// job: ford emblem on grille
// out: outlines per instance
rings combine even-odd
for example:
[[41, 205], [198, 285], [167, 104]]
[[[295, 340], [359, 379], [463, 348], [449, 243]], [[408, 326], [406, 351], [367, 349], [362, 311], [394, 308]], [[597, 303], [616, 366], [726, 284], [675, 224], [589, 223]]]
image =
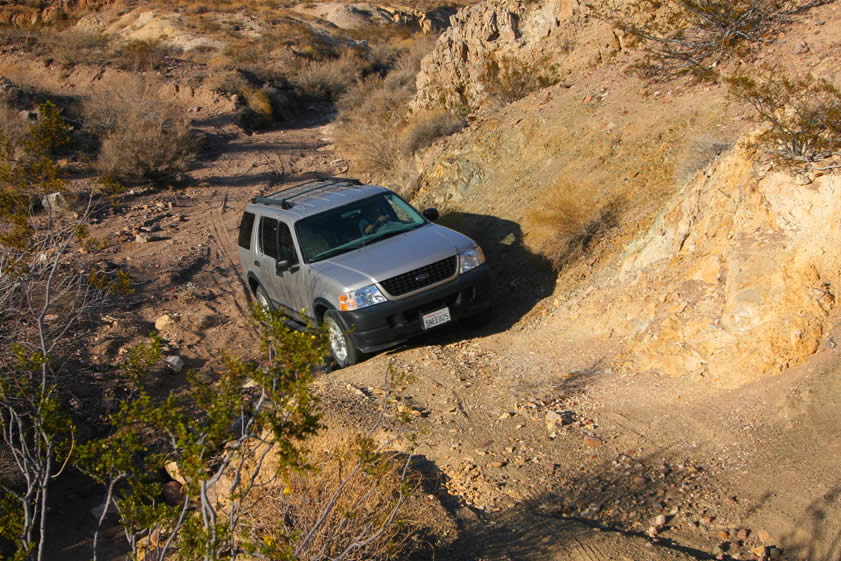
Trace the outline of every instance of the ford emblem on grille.
[[415, 277], [415, 281], [419, 282], [423, 282], [429, 279], [430, 278], [430, 274], [426, 272], [423, 272]]

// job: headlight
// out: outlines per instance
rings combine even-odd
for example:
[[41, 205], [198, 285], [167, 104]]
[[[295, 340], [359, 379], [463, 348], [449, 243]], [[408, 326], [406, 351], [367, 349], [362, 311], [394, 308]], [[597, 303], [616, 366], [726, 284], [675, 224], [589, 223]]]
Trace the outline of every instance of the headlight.
[[386, 299], [380, 291], [375, 285], [371, 285], [355, 290], [346, 292], [340, 295], [340, 307], [342, 311], [354, 310], [367, 307], [376, 304], [386, 302]]
[[481, 249], [477, 246], [472, 249], [464, 252], [460, 254], [460, 273], [464, 273], [477, 267], [485, 262], [485, 257]]

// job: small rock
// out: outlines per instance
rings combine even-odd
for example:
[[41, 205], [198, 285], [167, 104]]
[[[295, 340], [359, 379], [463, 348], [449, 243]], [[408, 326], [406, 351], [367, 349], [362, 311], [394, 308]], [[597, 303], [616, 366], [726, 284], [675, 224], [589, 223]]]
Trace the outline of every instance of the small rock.
[[183, 370], [184, 364], [183, 359], [179, 356], [175, 355], [171, 355], [164, 358], [164, 360], [168, 366], [174, 373], [178, 374]]
[[765, 559], [766, 554], [765, 547], [763, 546], [759, 546], [752, 548], [751, 553], [752, 551], [753, 555], [759, 559]]
[[152, 238], [149, 234], [140, 232], [142, 233], [137, 233], [135, 236], [135, 242], [140, 244], [144, 244], [150, 242]]
[[173, 324], [173, 320], [169, 315], [165, 314], [156, 319], [155, 324], [155, 329], [159, 331]]
[[666, 523], [666, 516], [662, 514], [659, 515], [655, 517], [650, 521], [651, 525], [657, 528], [662, 528]]
[[634, 476], [632, 479], [632, 484], [636, 487], [640, 487], [646, 484], [647, 481], [645, 477], [641, 476]]
[[760, 529], [758, 532], [758, 536], [760, 540], [762, 543], [767, 545], [772, 544], [772, 538], [769, 532], [764, 529]]
[[782, 552], [778, 547], [770, 546], [767, 551], [768, 558], [774, 561], [779, 560], [782, 556]]
[[593, 97], [592, 95], [588, 95], [583, 99], [583, 103], [586, 104], [590, 103], [593, 99]]
[[584, 443], [586, 446], [593, 447], [599, 447], [603, 444], [602, 443], [601, 439], [597, 437], [587, 437], [584, 439]]
[[172, 460], [164, 465], [164, 469], [171, 478], [176, 481], [183, 485], [187, 483], [183, 476], [177, 463]]
[[725, 530], [719, 530], [716, 535], [719, 539], [724, 540], [728, 540], [730, 536], [729, 537], [729, 533]]
[[505, 466], [507, 462], [499, 461], [493, 461], [495, 462], [490, 462], [486, 465], [491, 468], [501, 468]]
[[656, 538], [658, 534], [657, 528], [653, 527], [655, 526], [650, 526], [647, 531], [647, 535], [651, 538]]
[[503, 420], [507, 419], [511, 417], [511, 414], [508, 412], [503, 412], [498, 418], [498, 420]]
[[737, 531], [736, 535], [736, 539], [740, 541], [746, 541], [750, 533], [749, 529], [745, 528], [742, 528]]

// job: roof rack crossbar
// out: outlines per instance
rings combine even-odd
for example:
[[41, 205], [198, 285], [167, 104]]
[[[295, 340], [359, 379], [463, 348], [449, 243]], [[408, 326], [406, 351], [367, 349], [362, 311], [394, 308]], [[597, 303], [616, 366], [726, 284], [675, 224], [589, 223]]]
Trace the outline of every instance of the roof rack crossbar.
[[310, 188], [290, 195], [281, 199], [275, 198], [268, 196], [258, 197], [254, 199], [255, 203], [280, 206], [285, 209], [292, 208], [293, 204], [291, 199], [325, 188], [344, 183], [348, 183], [354, 185], [359, 185], [363, 184], [357, 179], [329, 177], [328, 178], [316, 179], [304, 182], [293, 186], [289, 189], [308, 186], [318, 182], [318, 185]]

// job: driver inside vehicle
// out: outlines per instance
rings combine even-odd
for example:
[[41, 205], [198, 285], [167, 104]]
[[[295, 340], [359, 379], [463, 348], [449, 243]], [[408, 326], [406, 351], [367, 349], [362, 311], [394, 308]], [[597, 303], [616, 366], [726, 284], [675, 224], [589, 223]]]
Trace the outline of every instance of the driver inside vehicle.
[[383, 225], [389, 221], [390, 209], [387, 209], [385, 202], [378, 197], [370, 202], [363, 208], [362, 217], [359, 222], [359, 229], [362, 234], [370, 234], [375, 232]]

